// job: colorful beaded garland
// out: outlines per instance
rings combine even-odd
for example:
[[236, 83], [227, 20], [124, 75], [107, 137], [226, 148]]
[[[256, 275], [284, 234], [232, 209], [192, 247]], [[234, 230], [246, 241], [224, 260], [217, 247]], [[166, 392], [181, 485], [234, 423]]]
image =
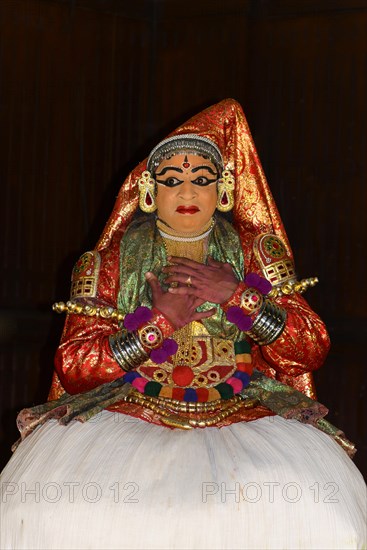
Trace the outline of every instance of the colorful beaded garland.
[[226, 400], [231, 398], [249, 385], [251, 376], [253, 369], [251, 362], [251, 349], [249, 343], [244, 340], [234, 344], [235, 349], [236, 371], [224, 382], [222, 382], [211, 388], [193, 388], [171, 387], [155, 381], [149, 381], [136, 371], [127, 372], [123, 377], [124, 381], [131, 383], [133, 387], [141, 393], [148, 396], [179, 400], [186, 402], [207, 402], [222, 399]]

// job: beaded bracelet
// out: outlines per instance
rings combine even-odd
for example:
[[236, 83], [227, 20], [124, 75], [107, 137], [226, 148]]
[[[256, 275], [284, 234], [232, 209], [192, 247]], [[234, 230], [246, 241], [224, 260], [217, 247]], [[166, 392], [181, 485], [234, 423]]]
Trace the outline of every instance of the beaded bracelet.
[[[275, 304], [265, 297], [273, 290], [271, 283], [256, 273], [248, 273], [244, 282], [239, 284], [237, 290], [231, 297], [222, 307], [226, 313], [227, 319], [238, 327], [242, 332], [246, 332], [254, 341], [260, 345], [268, 345], [275, 341], [280, 335], [284, 328], [286, 320], [286, 311]], [[239, 301], [241, 306], [230, 305]]]
[[247, 333], [258, 345], [268, 345], [272, 343], [280, 336], [284, 329], [287, 315], [285, 310], [267, 299], [265, 299], [263, 304], [253, 323], [251, 330], [248, 330]]
[[158, 310], [153, 311], [147, 307], [139, 306], [134, 313], [127, 314], [124, 319], [124, 323], [125, 330], [119, 332], [109, 337], [110, 348], [116, 360], [123, 370], [128, 371], [135, 368], [145, 361], [148, 357], [158, 364], [165, 362], [169, 356], [173, 355], [177, 352], [178, 346], [174, 339], [169, 338], [164, 340], [164, 334], [173, 332], [174, 328]]
[[149, 357], [148, 353], [144, 349], [136, 334], [137, 333], [129, 333], [125, 331], [119, 331], [118, 333], [109, 336], [109, 342], [112, 353], [116, 361], [123, 370], [128, 371], [137, 367]]

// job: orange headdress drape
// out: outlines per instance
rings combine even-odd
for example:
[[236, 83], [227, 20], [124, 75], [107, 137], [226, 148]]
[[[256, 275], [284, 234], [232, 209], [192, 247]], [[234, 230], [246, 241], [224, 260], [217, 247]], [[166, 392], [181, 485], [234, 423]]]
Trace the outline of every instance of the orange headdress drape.
[[[261, 233], [273, 233], [281, 237], [288, 249], [288, 254], [292, 255], [281, 219], [272, 196], [256, 151], [252, 137], [241, 106], [234, 99], [227, 99], [206, 109], [193, 117], [170, 134], [170, 136], [191, 133], [207, 137], [216, 143], [222, 153], [225, 168], [229, 169], [235, 177], [235, 206], [233, 212], [234, 224], [240, 236], [245, 257], [245, 262], [250, 260], [253, 239]], [[138, 180], [146, 167], [146, 158], [130, 174], [122, 185], [113, 210], [97, 245], [97, 250], [102, 250], [107, 247], [116, 246], [138, 207], [139, 194], [138, 187]]]

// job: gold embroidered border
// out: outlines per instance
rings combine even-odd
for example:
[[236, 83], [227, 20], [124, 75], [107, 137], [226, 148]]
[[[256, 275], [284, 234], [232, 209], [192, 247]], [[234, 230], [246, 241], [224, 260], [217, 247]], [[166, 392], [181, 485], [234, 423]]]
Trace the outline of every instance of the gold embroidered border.
[[[97, 293], [97, 287], [100, 268], [100, 254], [96, 251], [90, 251], [82, 255], [73, 270], [71, 288], [71, 299], [78, 298], [85, 298], [96, 297]], [[85, 275], [78, 274], [78, 264], [81, 264], [82, 268], [81, 270]]]
[[[265, 278], [274, 286], [275, 286], [289, 282], [296, 281], [296, 275], [293, 260], [286, 255], [286, 250], [282, 241], [279, 237], [271, 234], [260, 234], [254, 241], [253, 250], [257, 261]], [[279, 247], [282, 252], [283, 257], [279, 261], [274, 261], [273, 258], [274, 258], [266, 248], [267, 240], [278, 243]]]
[[296, 276], [293, 263], [290, 259], [286, 259], [273, 263], [268, 266], [263, 266], [263, 272], [268, 281], [274, 286], [276, 286], [285, 282], [292, 281], [296, 281]]

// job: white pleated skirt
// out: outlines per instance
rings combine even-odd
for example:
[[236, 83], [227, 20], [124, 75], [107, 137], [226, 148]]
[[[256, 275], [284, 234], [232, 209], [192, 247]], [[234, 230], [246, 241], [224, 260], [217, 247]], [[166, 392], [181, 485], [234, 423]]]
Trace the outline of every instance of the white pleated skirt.
[[105, 411], [85, 424], [75, 422], [65, 428], [51, 420], [33, 433], [20, 446], [1, 475], [1, 549], [26, 550], [139, 549], [353, 549], [366, 548], [366, 489], [362, 476], [343, 450], [330, 438], [312, 427], [277, 417], [271, 417], [218, 429], [171, 430], [120, 414]]

